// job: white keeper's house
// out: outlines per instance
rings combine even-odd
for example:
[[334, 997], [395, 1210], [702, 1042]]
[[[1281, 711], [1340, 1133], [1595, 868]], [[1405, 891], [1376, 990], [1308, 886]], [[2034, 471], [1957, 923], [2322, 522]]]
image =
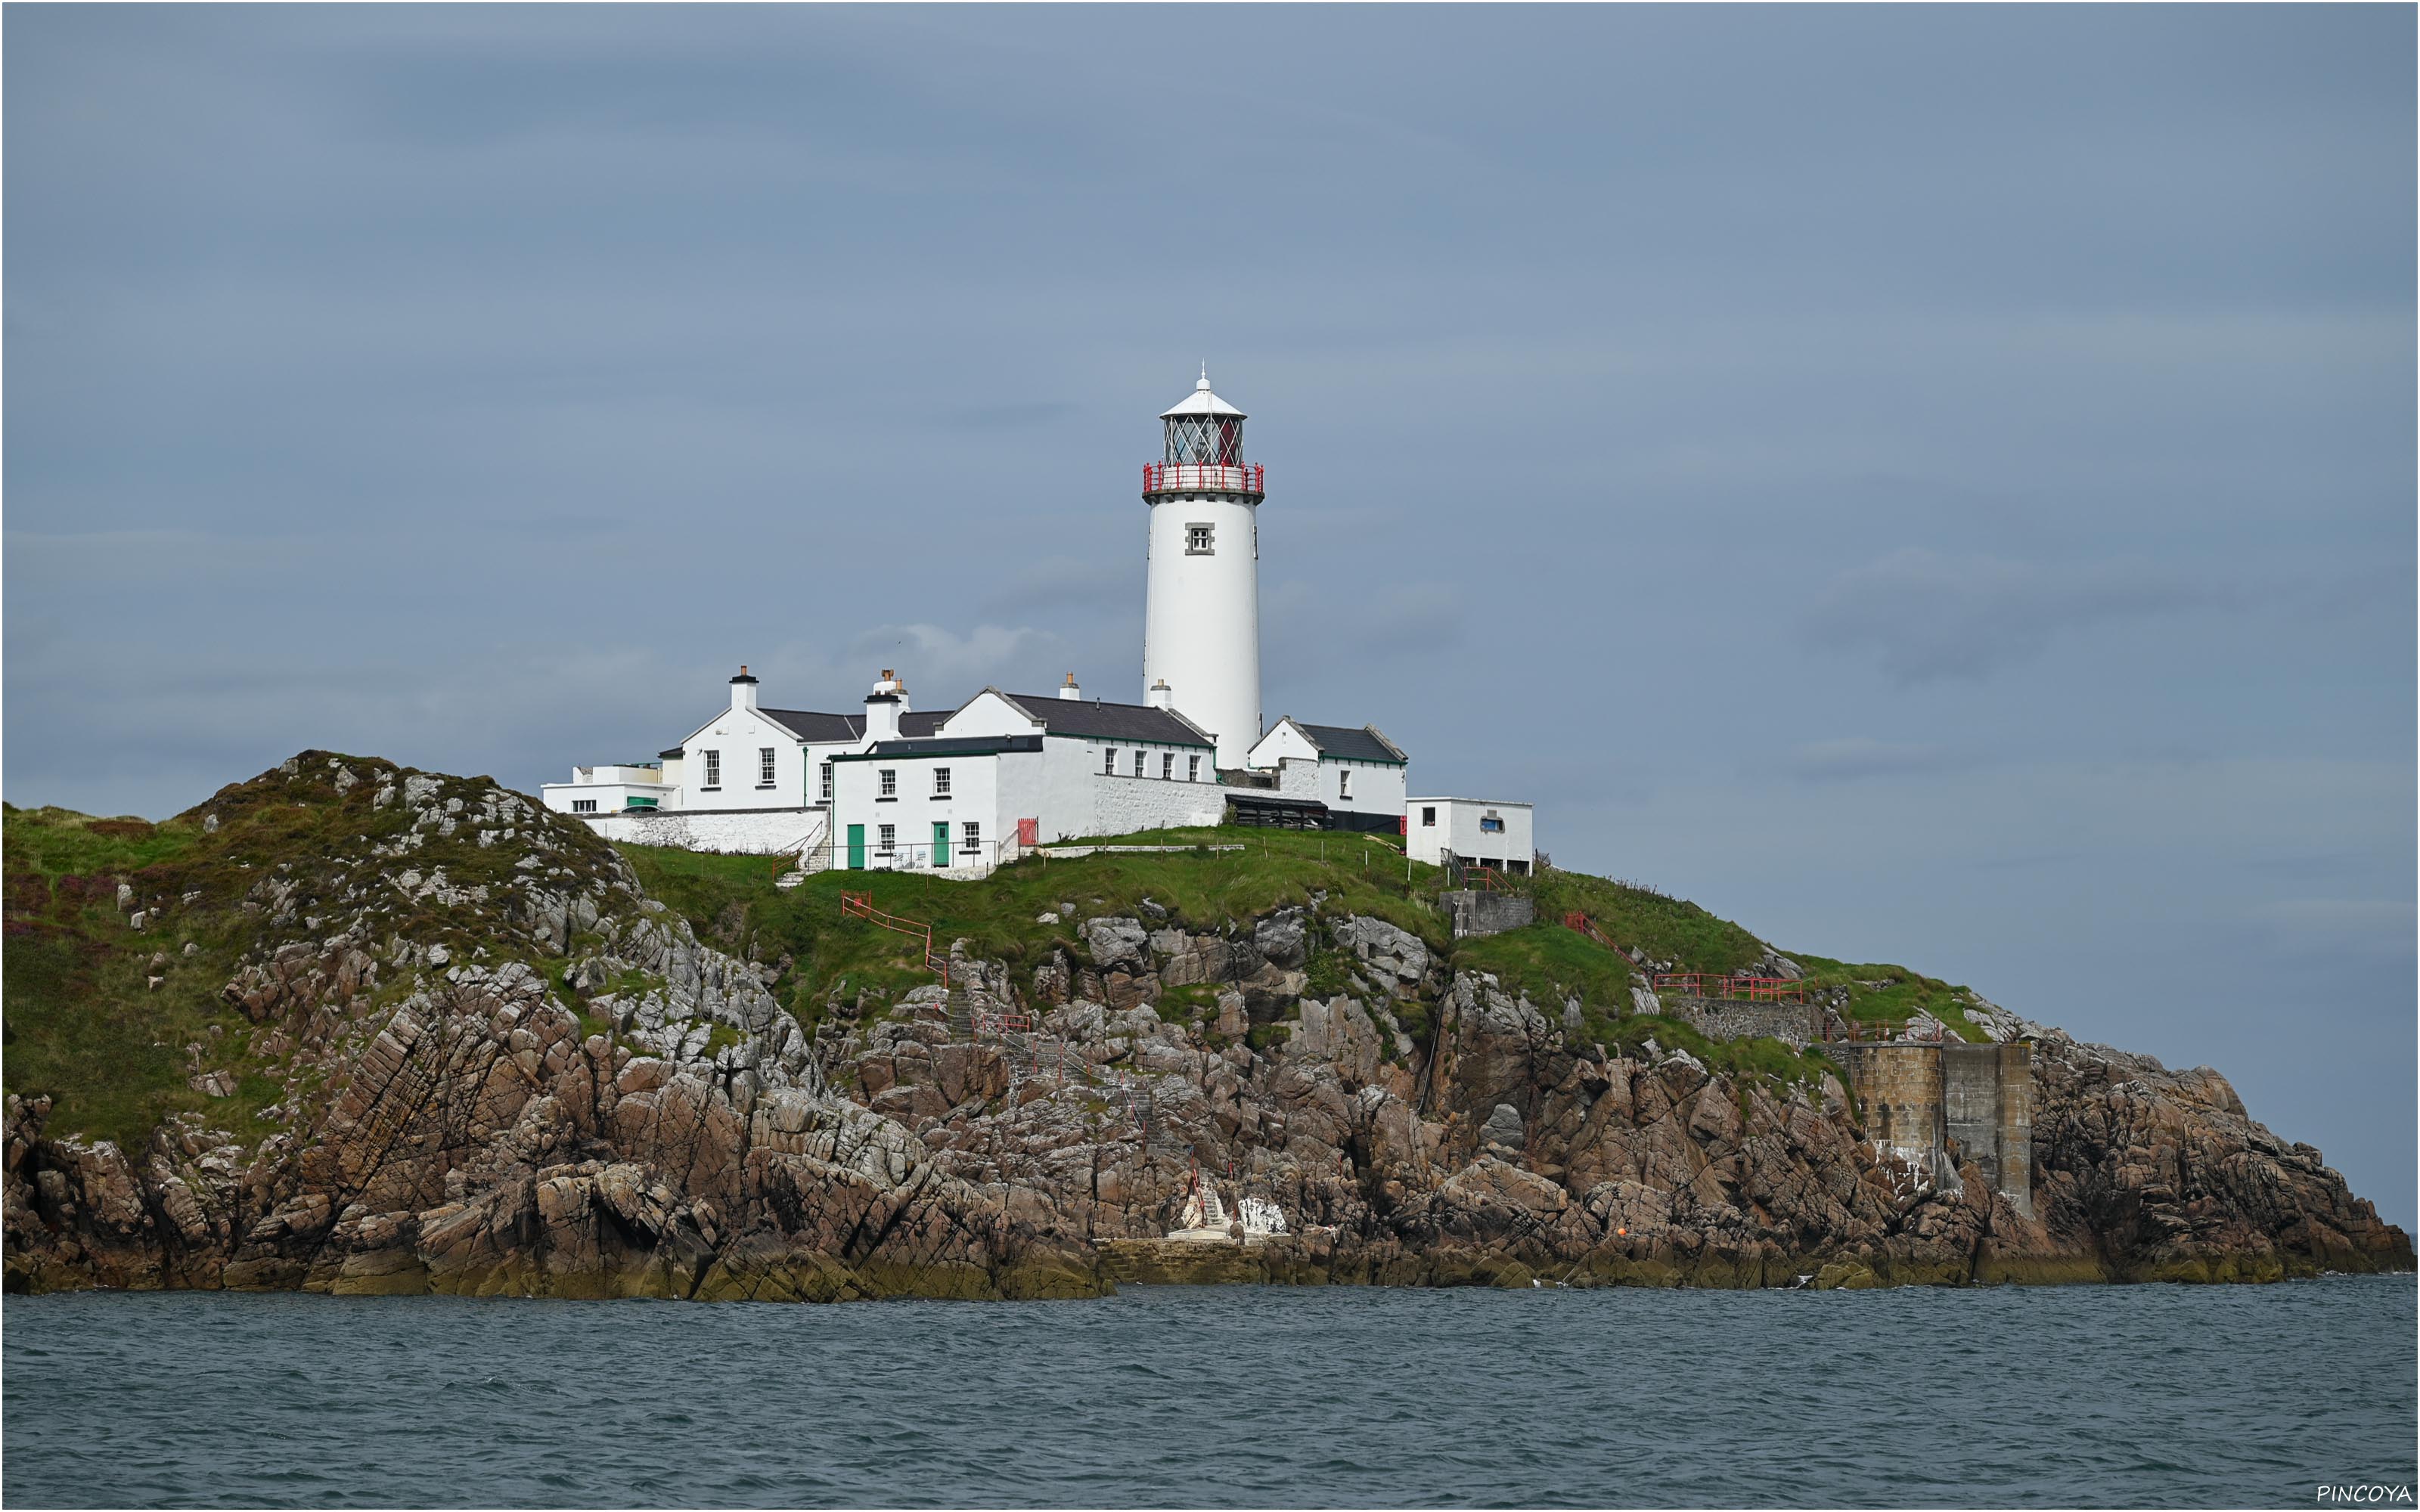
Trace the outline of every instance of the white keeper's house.
[[799, 855], [802, 868], [910, 868], [975, 876], [1035, 845], [1157, 828], [1234, 824], [1406, 833], [1407, 755], [1374, 727], [1261, 721], [1257, 598], [1258, 510], [1264, 498], [1264, 469], [1244, 459], [1242, 411], [1212, 393], [1205, 372], [1191, 394], [1162, 414], [1162, 459], [1144, 465], [1141, 499], [1148, 509], [1143, 702], [1132, 704], [1085, 697], [1072, 672], [1051, 695], [1013, 695], [987, 687], [950, 710], [912, 712], [905, 680], [886, 668], [856, 714], [761, 706], [757, 680], [744, 665], [730, 682], [728, 703], [650, 763], [573, 767], [571, 781], [543, 785], [546, 806], [584, 819], [612, 839], [722, 852]]

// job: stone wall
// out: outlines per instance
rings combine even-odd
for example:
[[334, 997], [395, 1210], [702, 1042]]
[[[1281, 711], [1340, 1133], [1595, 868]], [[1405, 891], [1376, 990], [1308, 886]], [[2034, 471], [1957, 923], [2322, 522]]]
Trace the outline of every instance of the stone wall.
[[1094, 834], [1112, 835], [1175, 827], [1216, 826], [1224, 815], [1227, 790], [1215, 782], [1190, 782], [1146, 778], [1102, 778], [1095, 782]]
[[805, 841], [824, 839], [826, 815], [822, 809], [757, 810], [626, 810], [610, 814], [576, 816], [601, 837], [613, 841], [672, 847], [720, 854], [769, 855], [799, 850]]
[[1803, 1003], [1757, 1002], [1716, 999], [1680, 995], [1666, 995], [1660, 998], [1665, 1012], [1681, 1018], [1710, 1038], [1731, 1040], [1769, 1037], [1788, 1042], [1795, 1049], [1804, 1050], [1812, 1039], [1810, 1007]]
[[1960, 1190], [1960, 1166], [1970, 1164], [2023, 1213], [2032, 1217], [2031, 1179], [2032, 1047], [2024, 1043], [1884, 1042], [1828, 1045], [1826, 1051], [1843, 1065], [1859, 1104], [1868, 1138], [1879, 1153], [1901, 1163], [1910, 1180], [1919, 1189]]
[[1450, 891], [1442, 895], [1457, 938], [1487, 936], [1526, 926], [1534, 921], [1534, 904], [1529, 898], [1483, 890]]

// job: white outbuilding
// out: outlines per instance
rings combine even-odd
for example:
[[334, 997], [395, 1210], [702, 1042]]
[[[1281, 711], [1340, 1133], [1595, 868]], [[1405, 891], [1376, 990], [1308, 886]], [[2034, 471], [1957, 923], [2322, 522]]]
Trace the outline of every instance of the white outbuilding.
[[1407, 755], [1373, 725], [1347, 727], [1308, 723], [1282, 717], [1250, 749], [1249, 767], [1278, 773], [1277, 791], [1289, 797], [1309, 798], [1326, 807], [1325, 828], [1396, 834], [1404, 828]]
[[1454, 860], [1516, 874], [1528, 874], [1535, 856], [1531, 803], [1442, 796], [1414, 796], [1407, 799], [1406, 851], [1413, 859], [1439, 866]]

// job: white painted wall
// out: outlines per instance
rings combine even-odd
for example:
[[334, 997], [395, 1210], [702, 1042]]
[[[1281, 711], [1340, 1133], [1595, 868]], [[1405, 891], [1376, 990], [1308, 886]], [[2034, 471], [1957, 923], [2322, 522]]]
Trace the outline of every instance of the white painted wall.
[[1291, 759], [1316, 762], [1320, 755], [1318, 748], [1292, 723], [1282, 719], [1264, 733], [1249, 753], [1249, 764], [1256, 768], [1276, 767], [1282, 760]]
[[1073, 737], [1044, 737], [1042, 760], [1031, 768], [1030, 785], [1014, 789], [1020, 800], [1016, 813], [1039, 819], [1037, 839], [1041, 843], [1097, 834], [1095, 793], [1103, 748], [1102, 743]]
[[[791, 731], [752, 708], [732, 707], [682, 743], [682, 809], [689, 810], [707, 810], [805, 807], [810, 800], [807, 760], [802, 747]], [[759, 780], [759, 752], [768, 747], [774, 751], [773, 779], [768, 784]], [[720, 786], [708, 788], [706, 751], [720, 751]]]
[[[1149, 522], [1143, 688], [1164, 679], [1172, 690], [1174, 708], [1217, 738], [1218, 765], [1242, 766], [1262, 733], [1257, 600], [1257, 525], [1255, 506], [1247, 495], [1201, 493], [1152, 495]], [[1209, 554], [1188, 553], [1187, 526], [1206, 522], [1214, 532]]]
[[1279, 784], [1277, 791], [1280, 796], [1323, 802], [1320, 786], [1321, 764], [1315, 757], [1284, 758], [1278, 763]]
[[986, 688], [973, 697], [943, 721], [939, 733], [944, 736], [1003, 736], [1037, 733], [1043, 727], [1016, 703], [994, 689]]
[[[1407, 797], [1406, 852], [1415, 859], [1436, 865], [1447, 849], [1466, 859], [1516, 860], [1528, 864], [1534, 854], [1533, 806], [1526, 803], [1431, 796]], [[1502, 818], [1502, 833], [1482, 831], [1481, 820], [1491, 814]], [[1435, 811], [1435, 824], [1424, 823], [1424, 812], [1433, 808]]]
[[821, 836], [825, 816], [820, 809], [751, 813], [660, 810], [581, 817], [597, 833], [611, 841], [723, 854], [768, 855], [797, 852], [802, 845]]
[[1146, 778], [1131, 778], [1131, 763], [1121, 762], [1119, 776], [1102, 777], [1095, 766], [1093, 776], [1094, 825], [1089, 835], [1116, 835], [1149, 829], [1218, 825], [1224, 812], [1226, 791], [1214, 781], [1188, 782], [1183, 779], [1185, 767], [1183, 754], [1178, 755], [1176, 780], [1159, 779], [1157, 757], [1151, 758]]
[[[883, 756], [835, 763], [835, 824], [829, 842], [832, 866], [848, 867], [848, 826], [863, 825], [867, 869], [936, 871], [989, 865], [1001, 841], [1015, 839], [1015, 811], [1002, 815], [1002, 767], [1011, 767], [1010, 787], [1030, 786], [1016, 767], [1041, 764], [1040, 752], [1007, 752], [983, 755]], [[942, 866], [935, 866], [932, 825], [937, 823], [949, 825], [948, 851]], [[951, 792], [944, 797], [934, 793], [934, 773], [939, 767], [949, 770]], [[896, 794], [886, 799], [879, 791], [882, 771], [896, 773]], [[965, 844], [965, 825], [970, 821], [979, 825], [979, 847], [970, 853]], [[894, 826], [893, 849], [881, 855], [881, 825]]]
[[[1329, 757], [1320, 763], [1318, 797], [1332, 808], [1370, 814], [1401, 815], [1404, 810], [1407, 769], [1401, 764], [1339, 761]], [[1348, 773], [1350, 798], [1343, 796]]]
[[[1217, 783], [1209, 751], [1194, 748], [1045, 736], [1040, 751], [1014, 751], [986, 755], [887, 755], [835, 763], [835, 820], [828, 846], [836, 865], [846, 866], [847, 826], [864, 825], [869, 864], [931, 869], [931, 825], [938, 821], [952, 825], [953, 864], [967, 864], [962, 843], [966, 820], [978, 822], [985, 856], [997, 856], [1001, 842], [1014, 841], [1019, 818], [1036, 819], [1036, 841], [1043, 844], [1145, 829], [1216, 825], [1223, 815], [1226, 791]], [[950, 767], [953, 792], [946, 801], [932, 795], [932, 768]], [[894, 825], [896, 853], [888, 863], [877, 859], [880, 825]], [[882, 800], [879, 774], [885, 767], [897, 773], [895, 796]], [[1158, 777], [1162, 753], [1174, 756], [1172, 779]], [[1139, 748], [1145, 753], [1145, 776], [1133, 777], [1132, 757]], [[1202, 757], [1199, 779], [1187, 780], [1189, 756]], [[1118, 760], [1115, 776], [1103, 773], [1104, 760], [1113, 750]]]

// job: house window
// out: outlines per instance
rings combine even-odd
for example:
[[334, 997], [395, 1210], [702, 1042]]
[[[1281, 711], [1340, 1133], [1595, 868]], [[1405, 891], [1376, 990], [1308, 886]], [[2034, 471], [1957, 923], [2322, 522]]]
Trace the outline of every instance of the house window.
[[574, 799], [571, 810], [576, 813], [593, 813], [597, 811], [597, 801], [593, 799]]
[[1482, 816], [1480, 825], [1482, 832], [1493, 833], [1502, 833], [1505, 826], [1501, 817], [1492, 816]]
[[1435, 807], [1423, 807], [1421, 812], [1422, 816], [1421, 823], [1424, 827], [1435, 827], [1436, 821], [1436, 810]]
[[877, 854], [888, 856], [895, 853], [895, 825], [885, 824], [877, 826]]
[[769, 787], [774, 786], [776, 767], [776, 748], [759, 748], [759, 787]]
[[952, 792], [952, 779], [951, 769], [947, 767], [938, 767], [933, 769], [933, 795], [937, 797], [948, 797]]
[[1187, 526], [1187, 554], [1215, 554], [1213, 546], [1214, 527], [1210, 522], [1192, 522]]
[[828, 760], [820, 764], [819, 796], [828, 802], [833, 795], [833, 766], [831, 762]]
[[1340, 801], [1345, 801], [1351, 799], [1350, 783], [1351, 774], [1349, 770], [1340, 770], [1338, 794]]
[[708, 791], [719, 790], [721, 781], [720, 750], [709, 749], [702, 752], [704, 763], [704, 788]]
[[970, 853], [980, 852], [981, 847], [980, 822], [969, 821], [962, 824], [962, 848], [964, 852]]
[[1162, 757], [1160, 777], [1164, 780], [1172, 779], [1173, 774], [1174, 753], [1163, 753]]
[[878, 771], [879, 785], [878, 792], [880, 797], [895, 797], [897, 790], [897, 775], [895, 769], [885, 768]]
[[1114, 775], [1117, 751], [1113, 747], [1105, 750], [1104, 759], [1103, 775]]
[[1200, 755], [1190, 755], [1188, 759], [1187, 776], [1187, 780], [1190, 782], [1199, 780], [1201, 759]]
[[1143, 778], [1144, 774], [1146, 756], [1146, 752], [1139, 749], [1133, 755], [1133, 776], [1138, 779]]

